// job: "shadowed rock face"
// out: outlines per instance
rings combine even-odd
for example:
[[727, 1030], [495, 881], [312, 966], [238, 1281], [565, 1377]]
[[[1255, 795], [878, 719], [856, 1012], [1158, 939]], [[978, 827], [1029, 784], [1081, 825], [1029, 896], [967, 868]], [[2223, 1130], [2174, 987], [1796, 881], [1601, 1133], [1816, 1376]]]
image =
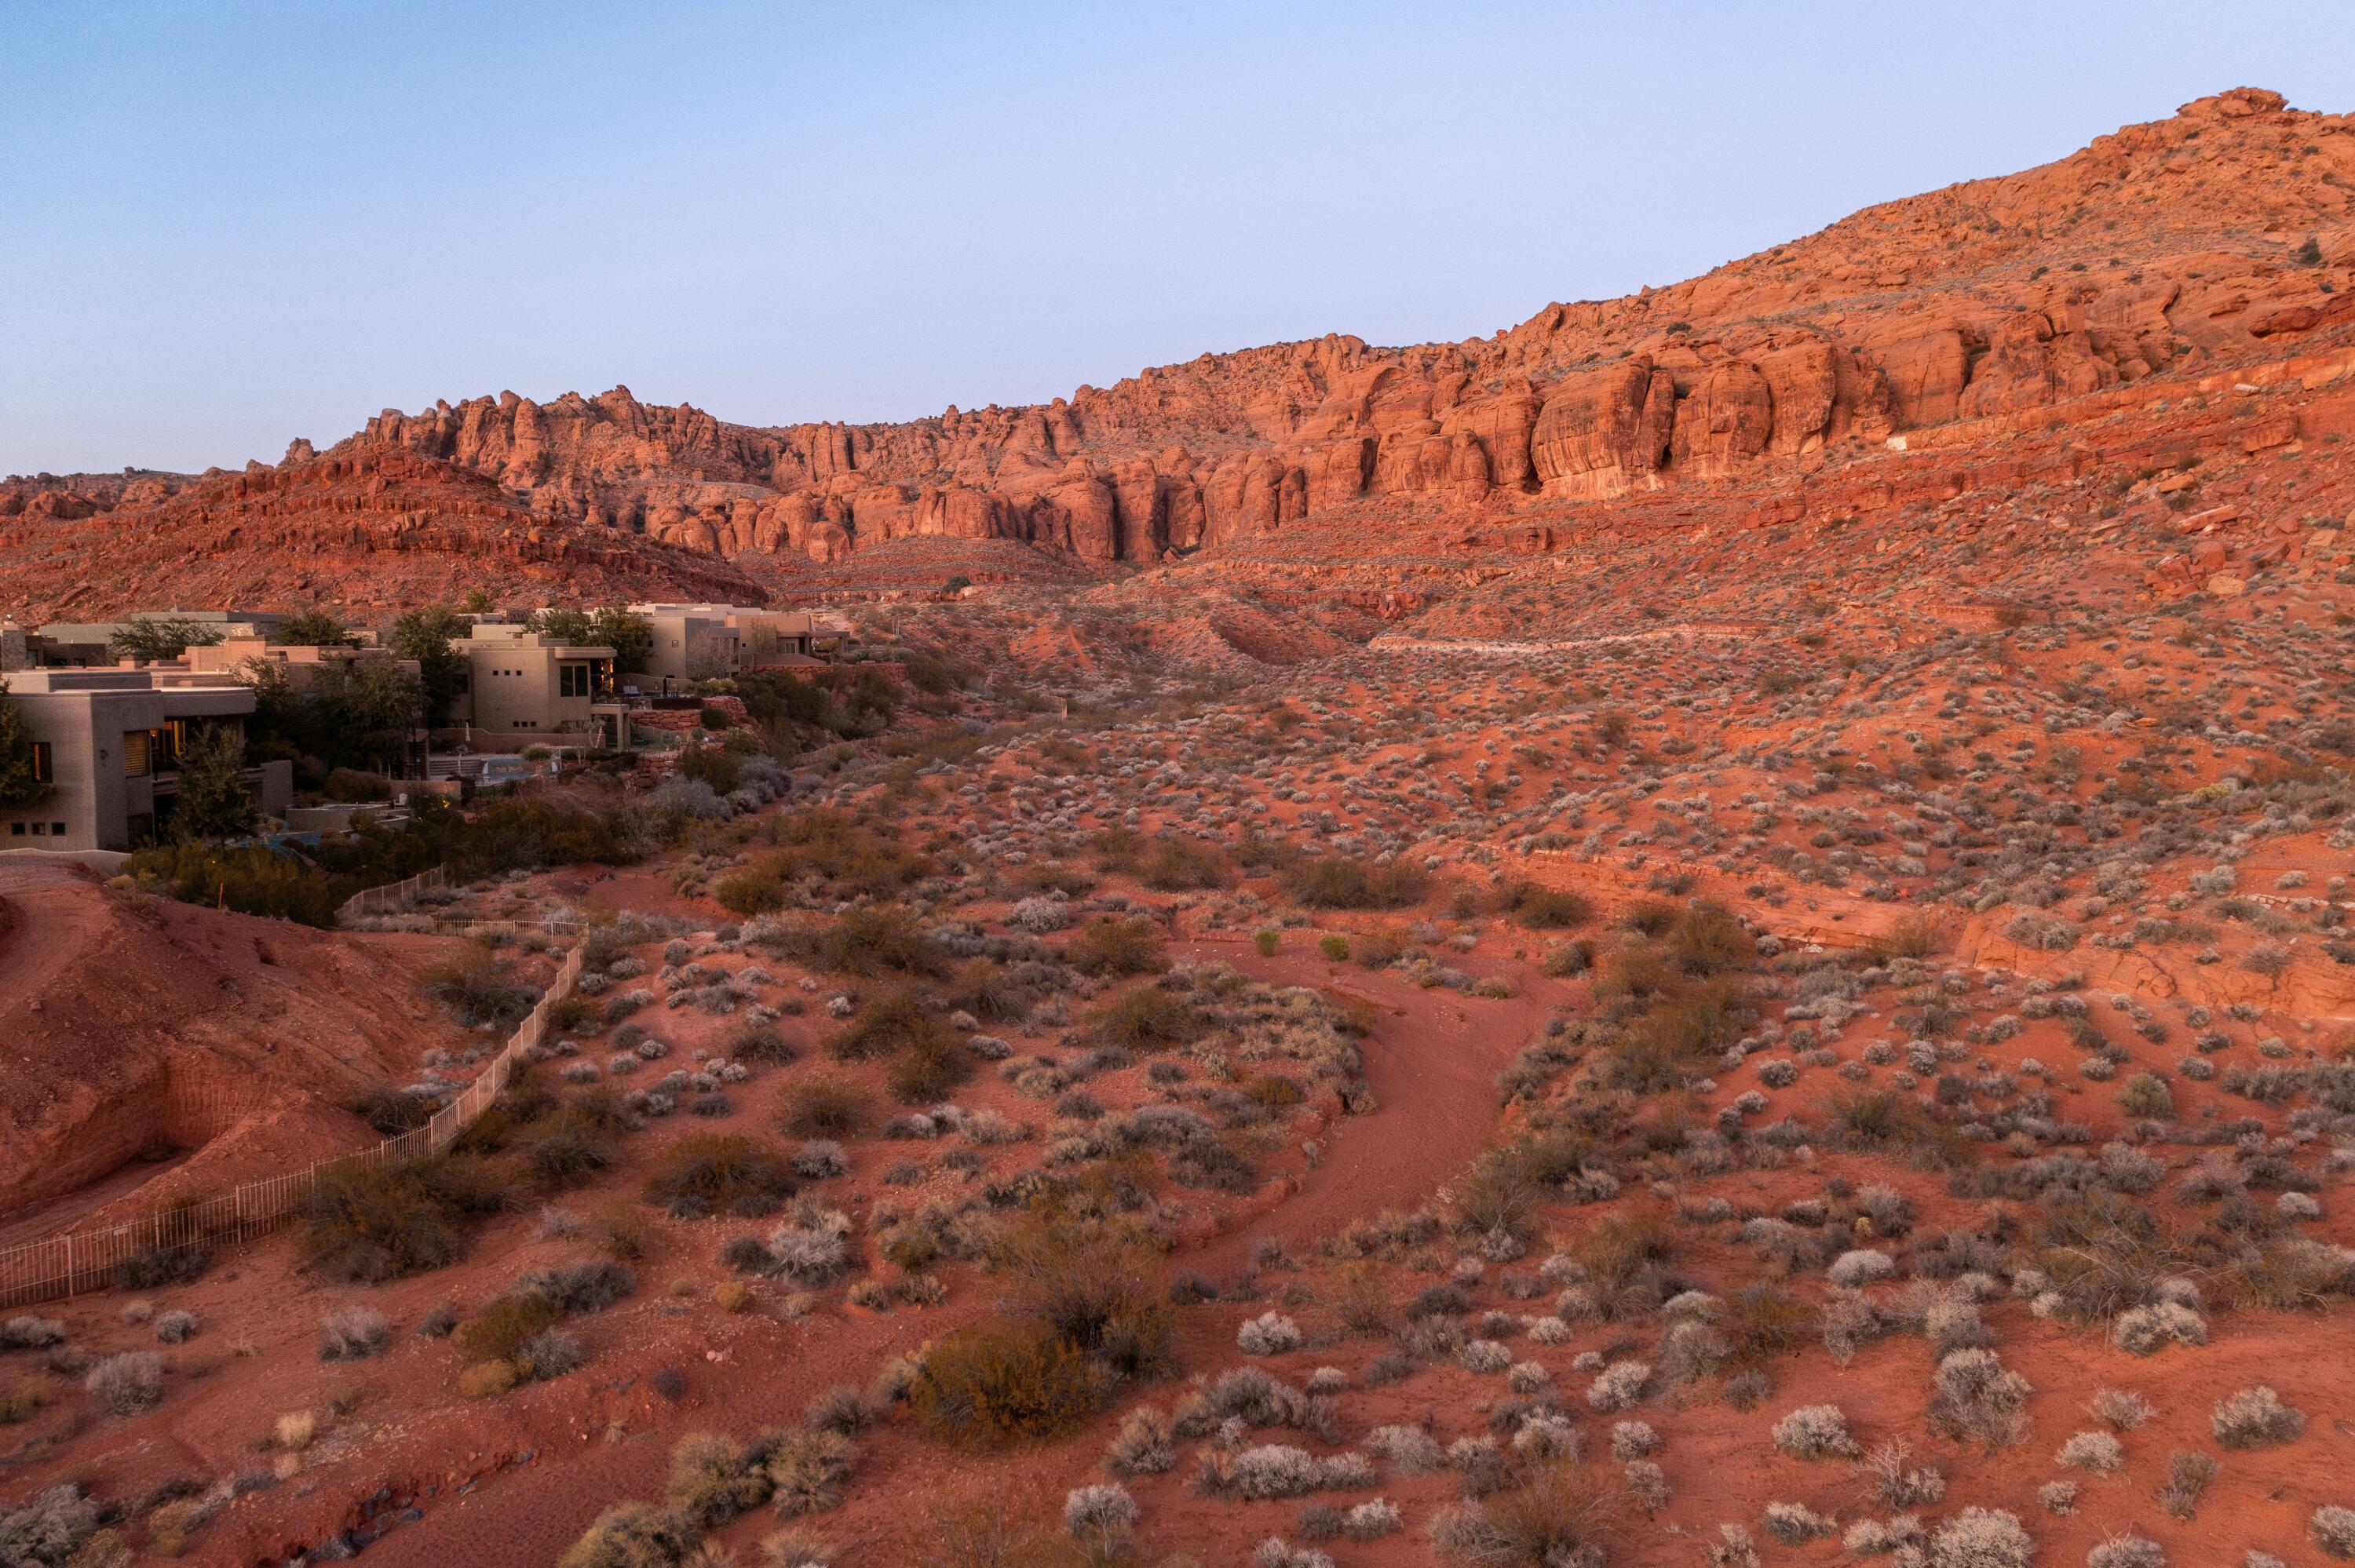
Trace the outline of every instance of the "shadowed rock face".
[[[485, 506], [573, 552], [644, 541], [698, 556], [833, 563], [873, 545], [908, 539], [1015, 541], [1093, 562], [1142, 562], [1373, 507], [1385, 529], [1479, 509], [1509, 513], [1529, 498], [1596, 499], [1675, 487], [1788, 483], [1902, 432], [2024, 414], [2145, 377], [2308, 353], [2355, 330], [2355, 236], [2343, 194], [2355, 174], [2355, 129], [2346, 117], [2289, 111], [2276, 94], [2244, 88], [2188, 104], [2169, 120], [2127, 127], [2053, 164], [1870, 207], [1814, 234], [1669, 287], [1609, 302], [1554, 305], [1488, 339], [1382, 349], [1346, 334], [1208, 355], [1034, 407], [958, 409], [900, 424], [737, 426], [697, 408], [643, 405], [625, 387], [539, 403], [511, 392], [380, 416], [322, 454], [297, 440], [277, 471], [309, 474], [316, 463], [380, 462], [398, 451], [481, 478], [479, 492], [393, 499], [416, 525], [481, 529]], [[205, 476], [41, 476], [0, 486], [0, 561], [10, 527], [180, 524], [171, 507]], [[649, 557], [616, 560], [686, 592], [679, 567]]]

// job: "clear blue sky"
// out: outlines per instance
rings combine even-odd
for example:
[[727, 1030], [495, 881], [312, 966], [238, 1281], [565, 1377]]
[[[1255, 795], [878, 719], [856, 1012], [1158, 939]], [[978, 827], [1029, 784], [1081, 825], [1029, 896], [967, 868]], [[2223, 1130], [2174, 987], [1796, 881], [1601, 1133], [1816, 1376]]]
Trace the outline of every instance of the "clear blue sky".
[[1043, 398], [1202, 352], [1341, 331], [1390, 344], [1486, 334], [1559, 299], [1604, 297], [1693, 274], [1882, 199], [2060, 157], [2099, 133], [2233, 84], [2272, 86], [2302, 108], [2355, 109], [2355, 8], [2342, 0], [1837, 5], [1819, 4], [1129, 4], [960, 5], [325, 3], [124, 5], [0, 0], [0, 472], [274, 461], [295, 435], [326, 445], [381, 409], [510, 388], [541, 398], [615, 385], [749, 423], [890, 418]]

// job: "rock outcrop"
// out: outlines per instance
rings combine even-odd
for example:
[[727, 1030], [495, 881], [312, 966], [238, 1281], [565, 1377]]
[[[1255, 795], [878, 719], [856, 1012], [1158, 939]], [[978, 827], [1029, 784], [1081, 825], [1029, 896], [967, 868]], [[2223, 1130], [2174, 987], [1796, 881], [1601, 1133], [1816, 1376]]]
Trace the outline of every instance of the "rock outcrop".
[[[905, 539], [1014, 541], [1095, 563], [1145, 563], [1363, 511], [1372, 527], [1689, 486], [1777, 486], [1958, 421], [2012, 420], [2148, 377], [2274, 361], [2355, 338], [2355, 126], [2345, 117], [2288, 110], [2276, 94], [2244, 88], [2186, 104], [2172, 119], [2126, 128], [2047, 166], [1881, 205], [1691, 281], [1616, 300], [1555, 305], [1485, 340], [1385, 349], [1343, 334], [1200, 357], [1033, 407], [958, 409], [900, 424], [738, 426], [693, 407], [644, 405], [626, 387], [538, 402], [512, 392], [381, 416], [322, 454], [297, 440], [276, 471], [316, 482], [317, 463], [383, 464], [396, 453], [479, 477], [483, 486], [390, 517], [356, 495], [322, 513], [327, 542], [422, 540], [434, 526], [491, 526], [496, 552], [645, 550], [809, 566]], [[236, 476], [41, 476], [0, 483], [0, 563], [12, 528], [99, 522], [102, 536], [178, 524], [186, 494]]]

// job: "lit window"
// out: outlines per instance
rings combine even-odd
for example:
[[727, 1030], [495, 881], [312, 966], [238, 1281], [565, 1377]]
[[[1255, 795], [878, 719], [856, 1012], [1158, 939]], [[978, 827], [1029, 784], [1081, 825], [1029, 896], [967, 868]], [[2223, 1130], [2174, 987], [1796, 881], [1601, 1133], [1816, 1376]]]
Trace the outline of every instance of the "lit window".
[[[31, 746], [33, 777], [36, 782], [47, 784], [54, 783], [52, 745], [48, 742], [34, 742]], [[22, 832], [20, 823], [16, 831]]]

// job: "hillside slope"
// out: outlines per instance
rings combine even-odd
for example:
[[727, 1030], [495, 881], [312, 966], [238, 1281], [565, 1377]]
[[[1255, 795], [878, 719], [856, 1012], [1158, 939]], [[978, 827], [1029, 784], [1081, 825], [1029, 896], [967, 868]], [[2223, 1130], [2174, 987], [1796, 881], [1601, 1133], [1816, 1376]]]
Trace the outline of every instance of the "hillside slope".
[[1557, 303], [1491, 339], [1385, 349], [1343, 335], [1200, 357], [1040, 406], [957, 410], [901, 424], [749, 427], [691, 408], [640, 404], [625, 387], [539, 403], [510, 393], [380, 416], [321, 456], [297, 441], [278, 470], [193, 482], [150, 474], [13, 481], [0, 491], [0, 569], [19, 610], [84, 609], [282, 582], [346, 603], [380, 592], [388, 555], [402, 593], [475, 579], [478, 552], [501, 583], [719, 596], [899, 539], [1011, 540], [1099, 562], [1142, 561], [1250, 540], [1371, 502], [1376, 551], [1415, 524], [1666, 490], [1705, 497], [1727, 486], [1790, 490], [1821, 471], [1884, 458], [1895, 437], [2034, 411], [2158, 376], [2204, 375], [2355, 341], [2355, 119], [2286, 109], [2277, 94], [2243, 88], [2189, 104], [2169, 120], [2126, 128], [2055, 164], [1869, 207], [1815, 234], [1668, 288], [1602, 302]]

